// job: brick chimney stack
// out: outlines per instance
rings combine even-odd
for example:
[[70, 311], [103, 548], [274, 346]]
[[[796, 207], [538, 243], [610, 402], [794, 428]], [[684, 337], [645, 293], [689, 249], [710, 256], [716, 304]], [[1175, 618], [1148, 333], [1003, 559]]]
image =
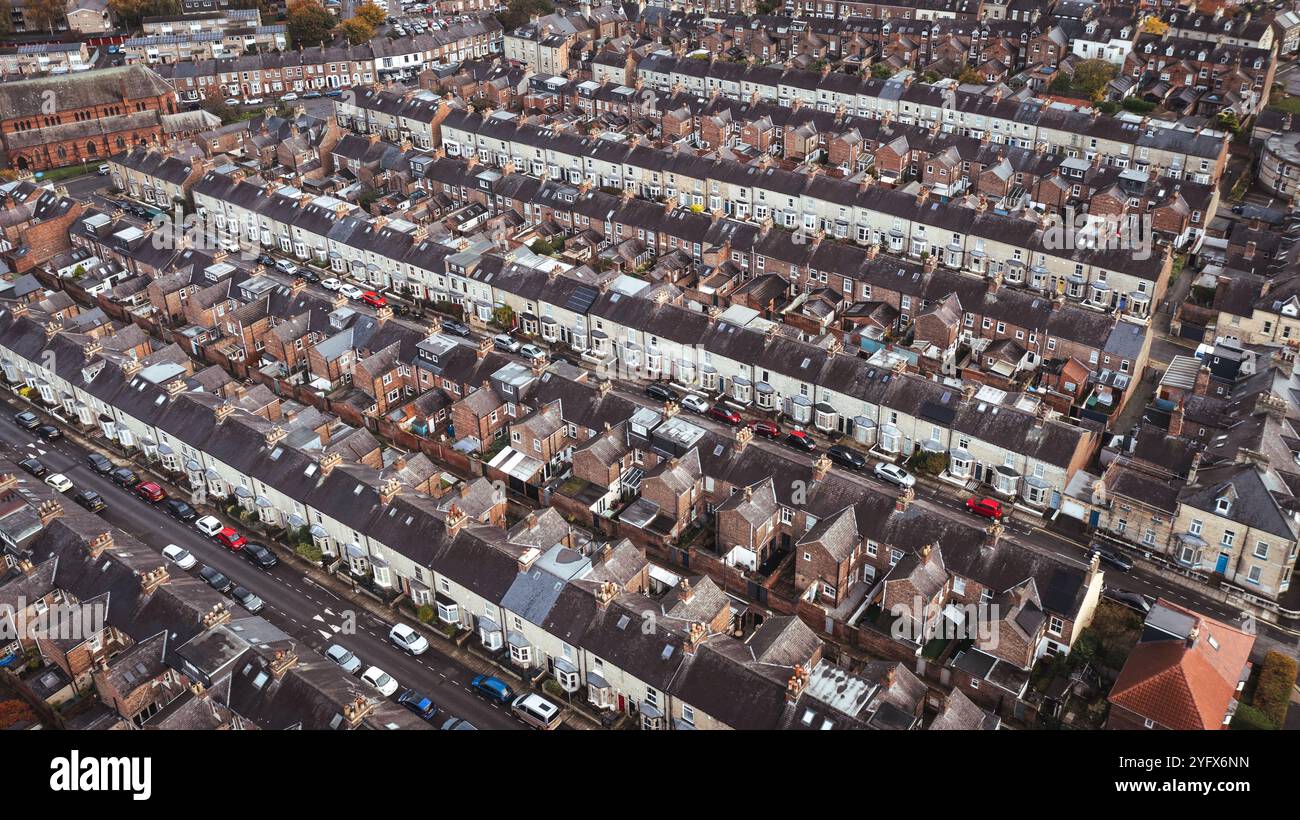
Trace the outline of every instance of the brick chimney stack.
[[915, 498], [915, 492], [913, 488], [907, 486], [899, 495], [896, 500], [896, 512], [902, 513], [906, 511]]

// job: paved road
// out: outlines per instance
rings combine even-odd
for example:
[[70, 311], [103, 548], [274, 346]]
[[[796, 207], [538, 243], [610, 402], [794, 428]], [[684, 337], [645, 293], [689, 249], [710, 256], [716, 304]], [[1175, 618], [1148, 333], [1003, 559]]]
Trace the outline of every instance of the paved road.
[[[264, 571], [94, 472], [84, 463], [87, 450], [65, 438], [52, 445], [39, 440], [13, 423], [12, 414], [20, 405], [8, 396], [3, 396], [5, 408], [0, 408], [0, 452], [14, 461], [36, 455], [51, 472], [63, 472], [79, 488], [93, 488], [105, 498], [109, 507], [101, 514], [106, 520], [158, 550], [175, 543], [261, 597], [266, 605], [260, 614], [286, 633], [321, 653], [332, 643], [339, 643], [356, 653], [366, 665], [377, 664], [405, 686], [416, 688], [431, 697], [447, 714], [460, 717], [483, 729], [508, 729], [525, 728], [510, 712], [473, 694], [468, 686], [475, 673], [454, 659], [440, 652], [437, 642], [423, 655], [413, 658], [390, 644], [386, 638], [389, 625], [360, 610], [355, 612], [356, 634], [342, 635], [351, 604], [314, 583], [293, 566], [283, 563], [269, 571]], [[20, 472], [20, 477], [28, 481], [37, 480]], [[64, 504], [76, 503], [68, 496]]]

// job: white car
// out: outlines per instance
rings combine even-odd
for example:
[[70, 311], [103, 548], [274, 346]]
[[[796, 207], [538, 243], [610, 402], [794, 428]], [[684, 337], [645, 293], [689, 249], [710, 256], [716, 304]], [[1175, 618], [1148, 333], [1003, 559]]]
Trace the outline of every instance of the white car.
[[330, 291], [337, 291], [342, 287], [343, 283], [337, 278], [330, 277], [325, 279], [320, 282], [321, 287]]
[[275, 262], [275, 267], [279, 270], [285, 273], [294, 273], [298, 266], [292, 261], [284, 259], [280, 259]]
[[282, 101], [293, 101], [298, 99], [298, 94], [291, 92], [290, 93], [284, 94], [281, 98]]
[[338, 292], [347, 298], [353, 300], [358, 300], [362, 298], [363, 294], [362, 290], [353, 285], [348, 284], [344, 284], [339, 287]]
[[61, 493], [65, 493], [72, 489], [74, 485], [66, 476], [60, 473], [56, 473], [48, 476], [44, 479], [47, 484]]
[[420, 635], [412, 628], [404, 624], [396, 624], [391, 629], [389, 635], [390, 640], [397, 646], [413, 656], [419, 655], [428, 650], [429, 644], [426, 638]]
[[183, 570], [188, 570], [195, 566], [197, 562], [194, 556], [180, 546], [174, 544], [170, 544], [161, 551], [164, 557], [179, 568]]
[[396, 693], [399, 687], [398, 682], [377, 666], [370, 666], [361, 676], [362, 680], [373, 687], [386, 697], [390, 697]]
[[245, 105], [259, 105], [263, 103], [263, 99], [259, 97], [254, 97], [243, 100]]
[[896, 465], [882, 462], [877, 464], [873, 471], [877, 478], [905, 488], [914, 486], [915, 482], [915, 478], [906, 471]]
[[332, 644], [325, 652], [326, 657], [340, 666], [346, 672], [350, 674], [355, 674], [361, 668], [361, 661], [355, 654], [338, 644]]
[[532, 344], [523, 344], [519, 350], [519, 354], [526, 358], [534, 361], [541, 360], [546, 358], [546, 352], [537, 346]]
[[692, 394], [686, 394], [680, 401], [680, 407], [689, 411], [699, 414], [703, 414], [708, 412], [710, 406], [708, 402], [698, 395]]
[[239, 106], [242, 102], [237, 98], [229, 98], [224, 101], [224, 103], [229, 106]]
[[204, 516], [195, 521], [194, 525], [197, 530], [208, 537], [213, 537], [224, 529], [224, 525], [217, 517], [208, 515], [210, 516]]

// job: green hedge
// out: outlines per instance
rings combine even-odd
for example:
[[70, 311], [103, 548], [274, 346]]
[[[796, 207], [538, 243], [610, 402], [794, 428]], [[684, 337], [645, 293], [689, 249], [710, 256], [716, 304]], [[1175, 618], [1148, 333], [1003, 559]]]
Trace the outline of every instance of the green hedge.
[[1297, 665], [1295, 660], [1277, 651], [1270, 651], [1264, 659], [1255, 690], [1251, 705], [1265, 716], [1276, 727], [1282, 726], [1285, 721], [1291, 694], [1297, 678]]
[[1229, 727], [1232, 730], [1273, 730], [1277, 728], [1261, 711], [1247, 704], [1239, 704], [1235, 712]]

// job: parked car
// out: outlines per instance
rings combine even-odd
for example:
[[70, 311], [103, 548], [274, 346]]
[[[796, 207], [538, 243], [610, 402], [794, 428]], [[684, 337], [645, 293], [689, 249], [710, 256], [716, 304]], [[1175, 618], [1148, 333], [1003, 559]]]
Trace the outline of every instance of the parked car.
[[846, 446], [837, 444], [827, 448], [826, 455], [831, 461], [850, 470], [862, 470], [866, 465], [866, 458], [856, 451]]
[[796, 430], [788, 432], [783, 440], [787, 445], [806, 452], [812, 452], [816, 450], [816, 444], [805, 432]]
[[266, 254], [261, 254], [257, 259], [257, 264], [269, 267], [276, 266], [277, 262], [274, 257], [272, 257]]
[[35, 428], [35, 433], [41, 438], [47, 441], [54, 441], [62, 438], [63, 434], [58, 428], [50, 424], [41, 424]]
[[361, 661], [355, 654], [338, 644], [332, 644], [325, 652], [326, 657], [340, 666], [346, 672], [350, 674], [355, 674], [361, 667]]
[[1129, 557], [1119, 552], [1099, 547], [1097, 544], [1092, 545], [1091, 554], [1099, 557], [1101, 562], [1121, 572], [1128, 572], [1132, 570], [1134, 563]]
[[124, 467], [118, 467], [112, 471], [109, 477], [116, 484], [124, 488], [134, 488], [140, 481], [138, 476], [131, 469]]
[[973, 497], [967, 499], [965, 503], [967, 510], [978, 515], [993, 519], [1001, 519], [1004, 513], [1003, 503], [999, 500], [986, 497]]
[[222, 530], [224, 526], [219, 519], [214, 516], [208, 515], [200, 518], [194, 522], [195, 528], [207, 537], [213, 537]]
[[372, 290], [363, 292], [361, 299], [365, 304], [375, 308], [387, 306], [386, 297]]
[[337, 291], [341, 288], [343, 283], [339, 279], [332, 277], [324, 279], [320, 282], [321, 287], [332, 292]]
[[134, 487], [134, 492], [142, 499], [154, 503], [158, 503], [164, 501], [167, 497], [165, 492], [160, 485], [154, 482], [143, 482]]
[[499, 679], [493, 676], [478, 675], [471, 682], [472, 689], [490, 699], [503, 704], [508, 703], [514, 698], [514, 693], [509, 686]]
[[18, 413], [14, 414], [13, 418], [16, 424], [26, 430], [32, 431], [41, 424], [40, 418], [30, 411], [23, 411]]
[[493, 344], [497, 349], [513, 353], [517, 353], [521, 347], [520, 343], [508, 334], [498, 334], [493, 337]]
[[391, 642], [412, 656], [417, 656], [428, 650], [429, 644], [427, 640], [408, 625], [399, 623], [390, 628], [389, 638]]
[[322, 280], [316, 272], [309, 268], [304, 267], [302, 268], [298, 268], [295, 274], [297, 278], [299, 278], [308, 283], [317, 284]]
[[695, 394], [687, 394], [680, 399], [680, 406], [684, 409], [699, 414], [709, 413], [710, 405], [705, 399]]
[[197, 518], [197, 511], [185, 501], [175, 498], [167, 498], [162, 502], [161, 507], [171, 516], [184, 523], [189, 523], [193, 521]]
[[60, 473], [56, 473], [48, 476], [44, 479], [45, 483], [61, 493], [65, 493], [74, 488], [73, 482], [64, 475]]
[[538, 729], [547, 730], [553, 730], [560, 724], [561, 720], [559, 707], [547, 699], [535, 693], [526, 693], [518, 696], [512, 701], [511, 708], [512, 713], [525, 723]]
[[330, 98], [337, 98], [343, 96], [343, 91], [340, 89], [333, 89], [326, 92], [325, 91], [324, 96]]
[[86, 456], [86, 461], [93, 471], [101, 475], [108, 475], [116, 468], [112, 461], [100, 454], [96, 453], [91, 453]]
[[219, 571], [214, 568], [204, 565], [200, 570], [199, 574], [201, 578], [213, 588], [220, 592], [225, 593], [230, 591], [234, 585], [231, 580]]
[[316, 99], [322, 97], [321, 93], [317, 92], [308, 92], [302, 95], [302, 99]]
[[36, 458], [27, 458], [19, 461], [18, 465], [28, 473], [37, 478], [42, 478], [47, 474], [47, 470], [43, 464]]
[[1111, 599], [1133, 609], [1144, 616], [1149, 613], [1155, 603], [1155, 599], [1141, 594], [1120, 589], [1112, 588], [1106, 585], [1103, 589], [1103, 596]]
[[188, 570], [194, 567], [196, 563], [195, 557], [185, 549], [175, 544], [170, 544], [162, 550], [163, 556], [169, 561], [182, 570]]
[[476, 727], [463, 719], [452, 717], [445, 721], [440, 728], [442, 731], [459, 730], [476, 730]]
[[361, 299], [363, 292], [361, 289], [353, 285], [347, 284], [343, 284], [336, 290], [348, 299], [353, 300]]
[[423, 719], [432, 722], [439, 713], [439, 709], [430, 698], [412, 689], [407, 689], [400, 694], [397, 702]]
[[743, 422], [739, 413], [733, 410], [724, 407], [718, 404], [714, 404], [708, 411], [708, 416], [713, 419], [717, 420], [732, 426], [740, 426]]
[[754, 420], [749, 423], [750, 428], [755, 435], [762, 436], [768, 438], [775, 438], [780, 436], [782, 431], [779, 425], [774, 422], [766, 420]]
[[216, 541], [234, 551], [238, 551], [243, 548], [246, 542], [245, 537], [234, 529], [229, 527], [223, 527], [221, 531], [216, 534]]
[[259, 105], [264, 102], [262, 98], [258, 97], [251, 97], [244, 100], [244, 105]]
[[398, 682], [377, 666], [371, 666], [362, 674], [361, 679], [373, 687], [386, 697], [391, 697], [399, 688]]
[[275, 261], [275, 267], [282, 272], [287, 273], [293, 273], [297, 266], [293, 261], [285, 259], [280, 259]]
[[282, 101], [293, 101], [299, 99], [299, 95], [293, 92], [288, 92], [290, 93], [283, 94], [281, 98]]
[[106, 509], [107, 505], [102, 496], [96, 491], [89, 489], [84, 489], [77, 492], [74, 497], [75, 501], [86, 509], [91, 512], [100, 512]]
[[462, 337], [469, 337], [471, 334], [470, 328], [466, 325], [458, 321], [443, 319], [441, 322], [441, 327], [443, 331]]
[[528, 359], [535, 361], [544, 359], [548, 356], [544, 350], [537, 346], [532, 344], [523, 344], [518, 351], [520, 355]]
[[109, 164], [100, 164], [97, 169], [97, 175], [104, 176], [108, 176], [111, 170]]
[[263, 600], [258, 596], [243, 586], [236, 586], [231, 593], [232, 597], [251, 614], [256, 614], [263, 608], [264, 604]]
[[904, 488], [915, 486], [915, 478], [905, 470], [892, 463], [882, 462], [875, 465], [873, 472], [877, 478]]
[[230, 106], [239, 106], [242, 102], [237, 98], [232, 98], [227, 98], [224, 102], [225, 105]]
[[645, 389], [645, 395], [653, 399], [660, 401], [675, 401], [679, 400], [679, 394], [671, 388], [661, 384], [651, 383]]
[[265, 545], [247, 541], [239, 551], [239, 554], [259, 568], [270, 569], [278, 565], [278, 559]]

